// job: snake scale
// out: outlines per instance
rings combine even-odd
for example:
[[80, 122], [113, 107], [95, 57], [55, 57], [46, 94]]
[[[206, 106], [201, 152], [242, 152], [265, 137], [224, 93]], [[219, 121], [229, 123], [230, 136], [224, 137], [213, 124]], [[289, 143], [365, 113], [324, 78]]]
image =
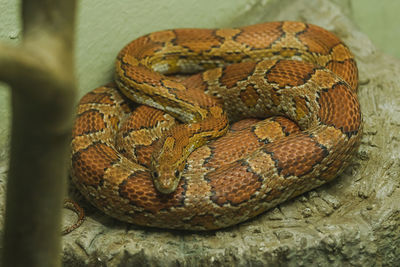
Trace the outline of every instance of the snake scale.
[[91, 203], [106, 214], [123, 221], [145, 226], [174, 229], [207, 230], [223, 228], [245, 221], [287, 200], [332, 180], [348, 165], [359, 144], [362, 131], [362, 116], [356, 93], [358, 85], [358, 72], [354, 57], [344, 43], [332, 33], [315, 25], [298, 22], [283, 21], [259, 24], [238, 28], [214, 29], [175, 29], [151, 33], [134, 40], [123, 48], [117, 57], [115, 82], [98, 88], [85, 95], [79, 102], [73, 132], [71, 177], [75, 185]]

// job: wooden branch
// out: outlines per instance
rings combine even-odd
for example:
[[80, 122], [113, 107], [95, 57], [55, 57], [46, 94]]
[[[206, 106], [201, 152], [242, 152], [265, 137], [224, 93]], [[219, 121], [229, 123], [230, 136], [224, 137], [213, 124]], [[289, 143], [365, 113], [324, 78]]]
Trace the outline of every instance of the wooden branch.
[[74, 101], [76, 93], [73, 69], [73, 34], [75, 14], [75, 0], [40, 0], [34, 1], [26, 0], [22, 2], [23, 34], [23, 44], [19, 47], [10, 47], [0, 44], [0, 79], [8, 83], [12, 89], [12, 131], [9, 173], [7, 187], [5, 228], [2, 260], [3, 266], [60, 266], [61, 244], [61, 210], [67, 176], [70, 137], [72, 122]]

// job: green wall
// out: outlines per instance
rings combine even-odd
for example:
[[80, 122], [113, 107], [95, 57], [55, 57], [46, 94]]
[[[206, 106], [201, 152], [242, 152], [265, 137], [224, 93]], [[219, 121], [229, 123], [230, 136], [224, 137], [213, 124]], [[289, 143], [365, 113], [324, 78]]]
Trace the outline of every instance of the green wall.
[[386, 53], [395, 56], [400, 59], [400, 1], [396, 0], [350, 0], [351, 10], [353, 18], [363, 32], [367, 34], [376, 46]]

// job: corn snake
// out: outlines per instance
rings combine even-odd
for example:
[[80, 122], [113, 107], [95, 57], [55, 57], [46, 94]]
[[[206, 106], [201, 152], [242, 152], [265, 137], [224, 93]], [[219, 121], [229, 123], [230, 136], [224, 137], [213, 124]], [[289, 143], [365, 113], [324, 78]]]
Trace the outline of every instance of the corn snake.
[[[285, 21], [265, 23], [234, 29], [181, 29], [156, 32], [137, 38], [120, 51], [116, 63], [116, 82], [96, 89], [84, 96], [79, 103], [72, 141], [72, 181], [88, 200], [105, 213], [120, 220], [140, 225], [163, 228], [201, 230], [219, 229], [245, 221], [287, 200], [332, 180], [346, 167], [358, 146], [362, 131], [361, 111], [357, 98], [358, 72], [354, 58], [348, 48], [333, 34], [319, 27], [309, 24]], [[165, 75], [203, 71], [184, 78]], [[127, 98], [144, 105], [138, 107]], [[229, 127], [227, 121], [235, 123]]]

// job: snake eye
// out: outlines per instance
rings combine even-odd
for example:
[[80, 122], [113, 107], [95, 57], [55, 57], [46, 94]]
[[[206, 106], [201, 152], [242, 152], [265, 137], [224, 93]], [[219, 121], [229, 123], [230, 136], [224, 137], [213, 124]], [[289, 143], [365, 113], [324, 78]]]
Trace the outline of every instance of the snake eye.
[[174, 174], [176, 178], [179, 178], [180, 173], [177, 169]]
[[154, 179], [158, 178], [158, 172], [156, 171], [155, 170], [152, 174], [153, 178], [156, 178]]

